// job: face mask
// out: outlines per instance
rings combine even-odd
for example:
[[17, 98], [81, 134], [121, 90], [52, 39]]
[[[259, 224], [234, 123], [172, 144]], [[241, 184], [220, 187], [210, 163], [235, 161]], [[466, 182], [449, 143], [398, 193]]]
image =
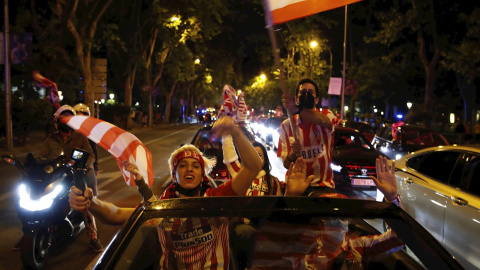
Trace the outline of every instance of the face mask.
[[315, 105], [315, 98], [313, 95], [313, 94], [306, 92], [308, 93], [302, 93], [300, 97], [299, 98], [299, 105], [303, 108], [309, 109], [313, 109]]
[[66, 133], [70, 131], [71, 130], [73, 130], [66, 124], [62, 123], [58, 125], [58, 129], [62, 132]]

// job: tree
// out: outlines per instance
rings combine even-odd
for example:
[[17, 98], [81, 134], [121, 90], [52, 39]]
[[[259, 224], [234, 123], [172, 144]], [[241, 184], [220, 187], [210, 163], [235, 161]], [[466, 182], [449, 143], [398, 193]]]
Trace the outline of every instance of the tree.
[[475, 118], [474, 113], [476, 97], [476, 88], [474, 82], [479, 76], [480, 72], [480, 53], [477, 48], [479, 48], [480, 44], [478, 38], [480, 35], [480, 8], [475, 8], [471, 14], [463, 13], [459, 15], [460, 21], [465, 23], [464, 27], [467, 29], [465, 36], [459, 43], [454, 45], [452, 50], [444, 53], [445, 58], [442, 62], [442, 65], [447, 68], [455, 71], [458, 85], [464, 106], [464, 122], [470, 121]]
[[451, 21], [449, 15], [453, 15], [447, 12], [435, 13], [441, 6], [445, 7], [445, 1], [422, 0], [394, 1], [388, 11], [376, 13], [381, 27], [374, 34], [370, 41], [378, 42], [389, 47], [389, 53], [383, 57], [384, 61], [391, 62], [400, 62], [411, 61], [410, 55], [412, 51], [412, 44], [415, 44], [415, 50], [418, 58], [421, 62], [425, 72], [424, 97], [424, 124], [429, 127], [433, 116], [432, 114], [435, 104], [434, 90], [442, 52], [448, 45], [448, 33], [440, 32], [437, 27], [438, 21], [444, 19]]
[[92, 48], [98, 23], [105, 12], [113, 0], [100, 0], [96, 1], [82, 0], [75, 0], [71, 1], [53, 1], [51, 4], [51, 9], [66, 26], [74, 38], [76, 55], [81, 71], [84, 84], [84, 103], [94, 111], [94, 99], [93, 82], [91, 60]]

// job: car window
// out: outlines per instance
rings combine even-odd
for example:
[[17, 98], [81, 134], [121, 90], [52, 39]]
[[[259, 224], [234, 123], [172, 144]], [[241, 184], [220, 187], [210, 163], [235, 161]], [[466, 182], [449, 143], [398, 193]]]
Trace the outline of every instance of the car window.
[[466, 158], [466, 162], [465, 173], [463, 178], [458, 187], [466, 191], [476, 195], [480, 195], [480, 156], [474, 155], [468, 155]]
[[407, 162], [407, 166], [419, 172], [443, 183], [448, 184], [449, 179], [456, 164], [459, 157], [460, 153], [456, 152], [446, 151], [439, 151], [435, 152], [430, 152], [409, 158]]
[[366, 138], [357, 134], [353, 133], [345, 133], [335, 132], [335, 137], [334, 148], [345, 147], [359, 147], [367, 149], [373, 149], [373, 148]]
[[200, 149], [206, 149], [210, 148], [221, 149], [222, 144], [221, 142], [221, 138], [219, 138], [215, 137], [215, 133], [213, 131], [209, 130], [201, 130], [194, 139], [192, 143], [195, 146]]
[[380, 137], [386, 140], [392, 140], [393, 136], [392, 135], [392, 128], [390, 127], [384, 127], [383, 130], [380, 131], [379, 134]]
[[434, 141], [434, 144], [437, 145], [447, 145], [449, 144], [445, 137], [443, 137], [443, 135], [435, 133], [432, 133], [432, 137]]
[[[425, 269], [424, 265], [414, 257], [408, 247], [399, 239], [392, 238], [390, 230], [381, 235], [383, 219], [373, 219], [365, 220], [356, 218], [311, 216], [301, 216], [283, 217], [258, 218], [262, 220], [255, 228], [257, 229], [256, 236], [250, 244], [250, 253], [251, 263], [254, 267], [270, 269], [291, 269], [295, 263], [302, 262], [307, 264], [306, 268], [298, 269], [309, 269], [315, 266], [320, 269], [325, 269], [327, 264], [323, 259], [325, 255], [317, 255], [315, 251], [335, 249], [342, 243], [344, 237], [355, 239], [356, 245], [361, 244], [367, 246], [356, 256], [362, 256], [364, 269]], [[121, 253], [114, 269], [161, 269], [162, 253], [168, 253], [161, 250], [167, 246], [178, 246], [182, 248], [189, 245], [207, 245], [214, 236], [210, 234], [195, 234], [208, 226], [203, 224], [203, 227], [190, 229], [189, 234], [184, 233], [184, 238], [177, 237], [172, 228], [166, 229], [164, 220], [174, 220], [185, 224], [189, 223], [194, 224], [198, 218], [152, 218], [142, 223], [131, 238], [129, 244]], [[389, 238], [389, 245], [369, 250], [368, 243], [379, 237]], [[353, 258], [339, 256], [339, 265], [348, 265], [355, 262]], [[229, 252], [230, 259], [227, 263], [234, 268], [234, 264], [239, 258], [234, 258], [235, 253]], [[234, 228], [235, 221], [242, 217], [230, 218], [230, 223]], [[235, 240], [231, 238], [230, 245], [235, 245]], [[165, 237], [160, 231], [170, 232], [164, 234], [171, 237]], [[161, 240], [166, 239], [166, 243], [160, 245]], [[159, 234], [164, 236], [159, 238]]]

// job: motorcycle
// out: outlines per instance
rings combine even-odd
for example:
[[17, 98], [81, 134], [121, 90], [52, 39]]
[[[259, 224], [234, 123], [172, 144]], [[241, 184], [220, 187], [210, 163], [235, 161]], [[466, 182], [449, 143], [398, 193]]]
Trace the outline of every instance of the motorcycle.
[[22, 222], [24, 234], [20, 242], [21, 258], [23, 264], [26, 269], [42, 269], [52, 247], [60, 247], [70, 241], [85, 228], [85, 220], [83, 214], [70, 208], [68, 195], [71, 186], [75, 181], [76, 186], [82, 186], [78, 181], [84, 181], [86, 169], [85, 162], [88, 157], [88, 152], [76, 148], [68, 161], [63, 154], [52, 161], [46, 162], [35, 159], [31, 153], [28, 154], [23, 164], [13, 155], [2, 155], [4, 161], [19, 168], [22, 174], [21, 182], [17, 190], [18, 199], [16, 206], [17, 213]]

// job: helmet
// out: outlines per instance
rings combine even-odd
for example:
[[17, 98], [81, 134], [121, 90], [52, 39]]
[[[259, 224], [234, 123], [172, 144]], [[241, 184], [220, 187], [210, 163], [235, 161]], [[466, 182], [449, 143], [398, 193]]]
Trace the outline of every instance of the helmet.
[[68, 114], [72, 115], [76, 115], [75, 111], [71, 106], [67, 105], [64, 105], [57, 109], [57, 110], [54, 115], [54, 120], [55, 126], [57, 129], [57, 124], [59, 119], [60, 119], [62, 115]]
[[77, 114], [85, 114], [89, 116], [90, 116], [90, 110], [88, 106], [82, 103], [77, 103], [79, 104], [76, 104], [73, 108]]

